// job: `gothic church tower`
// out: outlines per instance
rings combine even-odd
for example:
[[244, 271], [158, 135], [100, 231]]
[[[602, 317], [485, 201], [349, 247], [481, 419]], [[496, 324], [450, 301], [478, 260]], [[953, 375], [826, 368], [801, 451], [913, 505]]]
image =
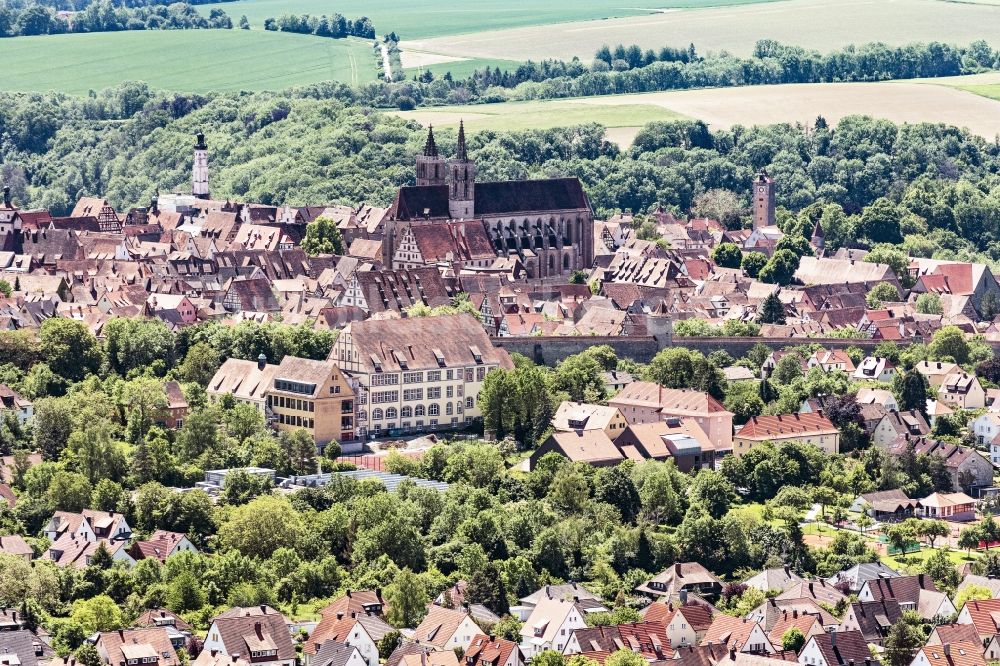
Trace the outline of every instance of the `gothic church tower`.
[[194, 157], [192, 173], [192, 193], [196, 198], [203, 199], [209, 199], [209, 180], [207, 148], [204, 135], [201, 131], [196, 134], [196, 143], [194, 147]]
[[475, 211], [474, 199], [475, 195], [475, 163], [468, 158], [464, 127], [464, 123], [460, 121], [456, 158], [448, 163], [449, 181], [449, 214], [452, 219], [472, 219]]
[[446, 169], [444, 159], [439, 156], [436, 146], [432, 126], [429, 126], [428, 133], [423, 154], [416, 157], [416, 186], [437, 186], [444, 185], [446, 181]]

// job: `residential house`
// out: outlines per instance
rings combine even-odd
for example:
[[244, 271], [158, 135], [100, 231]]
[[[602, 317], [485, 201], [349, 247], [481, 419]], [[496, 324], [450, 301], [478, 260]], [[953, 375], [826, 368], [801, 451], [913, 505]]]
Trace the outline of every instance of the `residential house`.
[[937, 457], [942, 459], [951, 479], [952, 487], [973, 492], [974, 488], [992, 486], [993, 466], [986, 457], [977, 450], [924, 437], [918, 438], [900, 437], [888, 447], [888, 454], [898, 457], [911, 450], [916, 454]]
[[12, 411], [17, 417], [18, 422], [23, 425], [33, 417], [33, 403], [5, 384], [0, 384], [0, 413], [6, 410]]
[[827, 454], [835, 454], [839, 452], [840, 432], [828, 418], [821, 413], [796, 413], [771, 416], [753, 416], [734, 437], [734, 455], [739, 456], [744, 454], [754, 446], [766, 442], [777, 444], [793, 441], [815, 445]]
[[[775, 599], [782, 600], [811, 600], [823, 606], [835, 606], [847, 596], [833, 585], [822, 579], [814, 580], [800, 580], [779, 594]], [[798, 610], [791, 607], [792, 611]]]
[[857, 402], [862, 405], [871, 404], [877, 404], [882, 406], [888, 411], [899, 411], [899, 405], [891, 390], [864, 387], [859, 388], [855, 397]]
[[417, 642], [434, 648], [438, 650], [453, 650], [457, 648], [463, 648], [469, 644], [473, 637], [479, 633], [479, 629], [468, 613], [461, 610], [450, 609], [431, 604], [423, 620], [414, 631], [413, 637]]
[[582, 585], [572, 581], [564, 584], [545, 585], [526, 597], [520, 599], [516, 605], [511, 606], [510, 610], [512, 615], [522, 622], [527, 621], [537, 604], [544, 600], [559, 599], [573, 602], [582, 610], [585, 616], [594, 613], [610, 611], [599, 596], [591, 592]]
[[778, 590], [782, 592], [803, 581], [802, 577], [793, 571], [787, 565], [782, 567], [765, 568], [759, 573], [747, 579], [744, 584], [766, 593], [772, 590]]
[[654, 602], [643, 611], [642, 616], [644, 620], [655, 620], [660, 619], [666, 626], [667, 636], [673, 648], [684, 646], [695, 646], [701, 643], [713, 620], [713, 614], [709, 606], [703, 603], [691, 602], [677, 606], [660, 602]]
[[976, 440], [979, 445], [989, 445], [991, 450], [991, 460], [995, 463], [1000, 462], [1000, 441], [995, 447], [993, 443], [1000, 435], [1000, 412], [986, 412], [971, 422], [970, 428]]
[[463, 659], [465, 666], [524, 666], [525, 660], [518, 644], [512, 641], [480, 633], [475, 636], [465, 648]]
[[132, 532], [123, 515], [113, 512], [104, 512], [85, 509], [80, 513], [57, 511], [43, 529], [44, 534], [50, 541], [55, 542], [63, 536], [69, 536], [82, 541], [95, 542], [100, 539], [106, 539], [116, 541], [124, 541], [131, 538]]
[[[311, 657], [310, 662], [311, 666], [368, 666], [360, 652], [356, 647], [334, 640], [328, 640], [323, 644], [315, 655]], [[418, 662], [417, 666], [430, 666], [423, 664]], [[454, 660], [454, 652], [451, 659]], [[440, 666], [436, 664], [432, 666]]]
[[468, 613], [477, 624], [490, 626], [499, 621], [500, 617], [494, 613], [481, 603], [471, 603], [466, 597], [468, 590], [468, 582], [464, 580], [459, 580], [452, 586], [444, 590], [434, 599], [433, 603], [441, 607], [460, 609]]
[[590, 430], [601, 430], [612, 440], [616, 439], [627, 427], [627, 422], [619, 410], [614, 407], [569, 401], [563, 401], [557, 409], [552, 421], [553, 428], [557, 431]]
[[717, 451], [732, 451], [732, 425], [733, 414], [724, 408], [721, 403], [707, 393], [681, 389], [667, 389], [655, 383], [636, 381], [628, 385], [619, 393], [607, 401], [609, 406], [618, 408], [629, 424], [658, 422], [670, 417], [692, 417], [706, 434]]
[[889, 446], [901, 435], [906, 435], [918, 437], [930, 434], [930, 427], [922, 413], [916, 409], [907, 411], [891, 411], [887, 413], [875, 428], [872, 434], [872, 442], [879, 447], [885, 448]]
[[965, 642], [980, 642], [976, 627], [972, 624], [965, 624], [953, 623], [951, 624], [939, 624], [934, 627], [927, 639], [927, 645], [935, 645], [940, 646], [946, 644]]
[[329, 616], [353, 617], [363, 615], [371, 615], [383, 618], [389, 606], [383, 597], [380, 589], [376, 588], [372, 590], [354, 590], [348, 589], [338, 598], [319, 611], [321, 617], [325, 618]]
[[190, 541], [185, 534], [156, 529], [148, 539], [136, 541], [130, 548], [130, 553], [135, 560], [154, 558], [163, 563], [171, 556], [181, 552], [198, 552], [197, 548]]
[[303, 645], [303, 654], [306, 666], [313, 666], [312, 659], [328, 641], [343, 643], [356, 648], [368, 666], [377, 666], [379, 661], [378, 642], [394, 629], [378, 616], [353, 612], [346, 614], [339, 612], [324, 615]]
[[983, 653], [982, 645], [977, 641], [967, 642], [949, 643], [942, 645], [926, 645], [918, 649], [910, 666], [987, 666], [987, 661]]
[[54, 650], [41, 638], [31, 631], [19, 628], [9, 630], [0, 631], [0, 664], [7, 666], [39, 666], [52, 662], [48, 661], [55, 656]]
[[550, 453], [556, 453], [573, 462], [583, 462], [596, 467], [609, 467], [617, 465], [625, 459], [622, 452], [602, 429], [593, 430], [574, 430], [551, 433], [547, 439], [529, 456], [529, 469], [533, 470], [541, 458]]
[[824, 349], [819, 349], [812, 354], [806, 361], [808, 368], [821, 367], [825, 372], [840, 371], [850, 374], [855, 372], [855, 366], [851, 358], [847, 355], [846, 351], [839, 349], [828, 350]]
[[968, 600], [961, 609], [956, 620], [957, 624], [974, 625], [984, 647], [995, 635], [1000, 634], [1000, 599], [995, 598], [984, 600]]
[[841, 627], [841, 631], [860, 631], [863, 635], [866, 642], [881, 646], [893, 625], [901, 620], [903, 612], [898, 602], [893, 599], [885, 599], [878, 601], [852, 603], [848, 609]]
[[487, 371], [498, 368], [513, 369], [513, 363], [505, 350], [494, 347], [481, 325], [468, 314], [384, 321], [370, 320], [346, 324], [329, 355], [358, 385], [358, 435], [416, 431], [461, 427], [482, 416], [476, 401]]
[[217, 650], [202, 650], [195, 659], [190, 661], [191, 666], [251, 666], [249, 661], [241, 657], [232, 657], [223, 654]]
[[865, 582], [858, 594], [858, 600], [862, 602], [879, 601], [885, 599], [895, 599], [903, 611], [915, 611], [925, 619], [930, 621], [936, 618], [944, 618], [955, 614], [957, 610], [948, 597], [937, 589], [932, 578], [925, 574], [919, 574], [892, 578], [873, 579]]
[[806, 613], [800, 614], [796, 611], [789, 613], [785, 612], [768, 633], [768, 638], [772, 645], [779, 649], [783, 644], [783, 638], [788, 631], [796, 628], [807, 640], [813, 636], [825, 633], [820, 616]]
[[440, 650], [422, 650], [417, 652], [403, 655], [399, 662], [399, 666], [460, 666], [456, 652], [452, 650], [438, 651]]
[[[232, 657], [247, 657], [256, 666], [296, 666], [296, 651], [284, 616], [266, 605], [259, 608], [235, 608], [213, 619], [204, 642], [203, 649], [207, 651], [215, 650], [222, 654]], [[376, 666], [371, 661], [368, 666]]]
[[103, 663], [108, 666], [119, 666], [123, 664], [130, 666], [152, 665], [157, 666], [179, 666], [180, 661], [165, 629], [161, 627], [128, 629], [98, 633], [95, 645]]
[[833, 585], [845, 584], [850, 591], [858, 592], [866, 581], [877, 578], [898, 577], [899, 573], [887, 565], [881, 562], [870, 562], [857, 564], [826, 579], [826, 583]]
[[764, 630], [759, 623], [753, 620], [725, 615], [719, 615], [714, 618], [702, 641], [702, 645], [713, 644], [720, 644], [725, 646], [731, 651], [755, 654], [770, 654], [777, 651]]
[[890, 383], [898, 372], [890, 360], [884, 357], [868, 356], [862, 360], [853, 373], [852, 378], [859, 381], [867, 380]]
[[938, 389], [938, 399], [954, 407], [968, 410], [986, 407], [986, 396], [985, 391], [975, 375], [970, 375], [964, 372], [957, 372], [948, 375]]
[[962, 492], [953, 493], [933, 493], [920, 501], [922, 507], [920, 511], [921, 515], [926, 518], [954, 521], [972, 521], [975, 517], [975, 500]]
[[166, 381], [164, 384], [164, 392], [167, 398], [167, 406], [160, 424], [169, 429], [173, 430], [182, 427], [188, 412], [189, 406], [179, 383], [175, 381]]
[[662, 597], [672, 598], [682, 591], [688, 593], [695, 593], [702, 596], [715, 597], [722, 591], [722, 581], [701, 564], [696, 562], [677, 562], [656, 576], [635, 588], [635, 591], [655, 599]]
[[52, 561], [61, 568], [71, 566], [82, 569], [90, 565], [91, 561], [97, 551], [102, 548], [108, 552], [113, 562], [123, 561], [128, 567], [135, 566], [135, 561], [128, 552], [125, 540], [110, 540], [106, 538], [99, 538], [95, 541], [87, 540], [81, 537], [76, 537], [67, 532], [52, 542], [42, 559], [47, 559]]
[[854, 511], [863, 511], [878, 522], [898, 522], [917, 515], [922, 507], [919, 501], [908, 498], [903, 491], [898, 490], [882, 491], [864, 494], [855, 499], [851, 506]]
[[862, 632], [856, 631], [834, 631], [809, 637], [800, 652], [797, 661], [803, 666], [867, 666], [875, 661]]
[[693, 417], [668, 417], [662, 421], [630, 425], [615, 439], [615, 444], [626, 458], [634, 460], [673, 460], [680, 471], [689, 472], [715, 468], [716, 450], [708, 436]]
[[620, 649], [627, 649], [650, 660], [667, 659], [671, 657], [672, 653], [664, 624], [659, 621], [644, 621], [640, 623], [579, 628], [573, 631], [562, 653], [566, 655], [598, 653], [612, 653]]
[[760, 624], [765, 632], [770, 632], [776, 624], [788, 614], [796, 612], [800, 615], [806, 614], [817, 616], [826, 631], [833, 631], [840, 625], [840, 621], [812, 599], [806, 598], [797, 598], [783, 599], [771, 598], [750, 612], [746, 617]]
[[139, 628], [160, 627], [166, 630], [170, 641], [176, 650], [187, 646], [188, 639], [192, 636], [192, 627], [175, 613], [166, 609], [160, 608], [145, 610], [134, 623], [133, 627]]
[[573, 630], [586, 627], [585, 612], [576, 602], [559, 599], [539, 599], [520, 631], [522, 639], [520, 646], [525, 658], [529, 660], [545, 650], [563, 651], [571, 636]]
[[922, 361], [913, 368], [926, 378], [930, 387], [935, 389], [939, 388], [946, 378], [950, 375], [961, 371], [961, 368], [955, 363], [936, 361]]
[[971, 573], [966, 573], [959, 584], [956, 589], [956, 595], [968, 587], [973, 586], [983, 587], [990, 591], [992, 598], [1000, 598], [1000, 579], [991, 578], [987, 576], [978, 575]]
[[21, 535], [10, 535], [0, 536], [0, 553], [13, 556], [18, 557], [30, 562], [34, 556], [34, 552]]

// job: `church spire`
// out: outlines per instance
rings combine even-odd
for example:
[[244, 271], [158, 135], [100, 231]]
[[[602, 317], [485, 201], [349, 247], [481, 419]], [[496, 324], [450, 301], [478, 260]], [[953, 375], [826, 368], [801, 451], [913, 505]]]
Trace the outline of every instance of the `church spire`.
[[427, 157], [437, 157], [438, 154], [433, 133], [433, 129], [432, 125], [429, 125], [428, 132], [423, 154]]
[[464, 128], [464, 124], [463, 120], [460, 120], [460, 124], [458, 136], [458, 142], [456, 158], [461, 161], [468, 161], [467, 149]]

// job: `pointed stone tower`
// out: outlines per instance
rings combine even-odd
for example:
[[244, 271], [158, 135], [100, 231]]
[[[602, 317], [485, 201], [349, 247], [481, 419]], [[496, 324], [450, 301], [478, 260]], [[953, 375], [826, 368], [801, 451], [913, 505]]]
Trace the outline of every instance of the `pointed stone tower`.
[[192, 193], [196, 198], [203, 199], [209, 199], [209, 178], [207, 148], [204, 135], [201, 131], [196, 134], [196, 143], [194, 147], [194, 157], [192, 173]]
[[464, 123], [460, 120], [456, 157], [448, 164], [449, 182], [449, 214], [452, 219], [473, 219], [475, 208], [474, 202], [475, 180], [475, 164], [468, 158], [466, 141], [464, 129]]
[[446, 167], [444, 159], [439, 156], [436, 146], [432, 126], [429, 126], [423, 154], [416, 156], [416, 186], [439, 186], [446, 184]]

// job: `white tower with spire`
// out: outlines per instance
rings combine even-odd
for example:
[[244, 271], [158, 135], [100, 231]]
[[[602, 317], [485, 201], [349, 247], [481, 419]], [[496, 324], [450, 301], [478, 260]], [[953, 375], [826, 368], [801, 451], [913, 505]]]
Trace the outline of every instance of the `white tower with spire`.
[[205, 138], [202, 132], [196, 133], [196, 143], [194, 147], [194, 156], [192, 174], [192, 193], [196, 198], [203, 199], [209, 199], [209, 179], [207, 146], [205, 142]]

